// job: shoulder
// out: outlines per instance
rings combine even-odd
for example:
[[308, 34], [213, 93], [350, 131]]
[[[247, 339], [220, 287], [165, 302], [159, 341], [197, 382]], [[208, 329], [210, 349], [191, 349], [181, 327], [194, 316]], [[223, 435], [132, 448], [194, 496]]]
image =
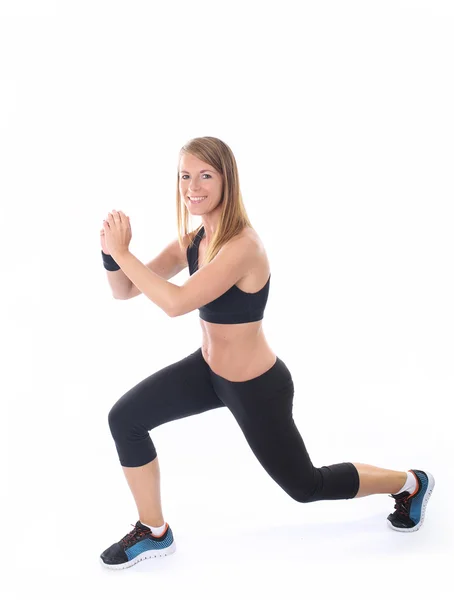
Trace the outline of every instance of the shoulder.
[[[237, 245], [239, 244], [243, 246], [248, 245], [251, 247], [255, 246], [262, 246], [262, 243], [258, 235], [255, 230], [251, 227], [245, 227], [242, 231], [225, 243], [223, 247], [234, 244]], [[183, 250], [186, 251], [191, 243], [190, 235], [195, 236], [198, 230], [194, 230], [194, 231], [183, 236], [182, 240], [183, 244]]]
[[268, 270], [269, 266], [266, 252], [262, 242], [256, 231], [250, 227], [246, 227], [242, 231], [227, 242], [219, 251], [214, 261], [225, 268], [235, 264], [238, 268], [237, 273], [238, 279], [235, 283], [243, 282], [245, 277], [255, 276], [261, 273], [264, 268]]
[[233, 251], [241, 255], [250, 254], [255, 255], [260, 253], [263, 248], [261, 241], [256, 232], [251, 227], [245, 227], [242, 231], [233, 237], [221, 247], [220, 252]]
[[[232, 253], [246, 255], [259, 255], [265, 252], [262, 242], [255, 230], [251, 227], [246, 227], [240, 232], [223, 245], [219, 251], [219, 253]], [[188, 232], [183, 238], [183, 247], [181, 250], [181, 259], [185, 262], [188, 249], [191, 242], [190, 235]], [[197, 230], [193, 230], [192, 235], [195, 236]]]
[[245, 227], [239, 235], [239, 239], [243, 240], [243, 244], [249, 248], [249, 249], [257, 254], [265, 254], [265, 249], [264, 245], [257, 232], [251, 227]]
[[252, 246], [255, 245], [260, 245], [261, 243], [260, 239], [256, 231], [251, 227], [244, 227], [242, 231], [233, 237], [229, 242], [234, 242], [232, 241], [240, 242], [243, 244], [248, 244]]

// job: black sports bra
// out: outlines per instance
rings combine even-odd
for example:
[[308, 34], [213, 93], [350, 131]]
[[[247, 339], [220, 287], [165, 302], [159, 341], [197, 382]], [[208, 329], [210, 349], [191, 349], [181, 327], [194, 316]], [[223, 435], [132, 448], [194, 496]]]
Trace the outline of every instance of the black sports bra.
[[[258, 321], [263, 319], [264, 311], [268, 298], [269, 292], [271, 273], [267, 282], [263, 288], [257, 292], [253, 293], [244, 292], [234, 285], [218, 298], [199, 308], [199, 314], [200, 318], [207, 322], [225, 324], [231, 324], [253, 322]], [[187, 257], [190, 276], [198, 270], [198, 249], [205, 232], [203, 225], [192, 242], [187, 249]]]

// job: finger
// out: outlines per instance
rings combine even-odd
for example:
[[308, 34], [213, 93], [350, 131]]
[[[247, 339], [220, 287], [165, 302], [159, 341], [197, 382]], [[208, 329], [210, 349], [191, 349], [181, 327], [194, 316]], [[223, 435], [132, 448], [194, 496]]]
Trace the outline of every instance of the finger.
[[112, 211], [113, 217], [114, 222], [121, 222], [121, 219], [119, 214], [118, 211], [114, 210]]

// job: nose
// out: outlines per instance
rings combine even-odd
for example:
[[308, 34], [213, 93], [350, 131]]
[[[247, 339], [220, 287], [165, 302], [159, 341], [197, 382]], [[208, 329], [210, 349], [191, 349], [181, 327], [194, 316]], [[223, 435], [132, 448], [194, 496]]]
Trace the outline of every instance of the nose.
[[188, 187], [189, 196], [190, 194], [191, 196], [192, 192], [195, 192], [200, 189], [200, 181], [197, 177], [193, 179]]

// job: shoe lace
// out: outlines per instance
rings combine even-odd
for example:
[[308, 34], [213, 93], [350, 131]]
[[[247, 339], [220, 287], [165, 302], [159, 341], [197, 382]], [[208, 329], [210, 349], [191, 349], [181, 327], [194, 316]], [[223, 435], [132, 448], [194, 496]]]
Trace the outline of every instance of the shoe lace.
[[124, 548], [133, 542], [136, 542], [147, 535], [149, 532], [148, 530], [144, 529], [136, 524], [136, 525], [131, 524], [133, 530], [129, 532], [125, 537], [120, 540], [120, 543]]
[[407, 495], [401, 498], [396, 498], [395, 496], [391, 495], [395, 500], [395, 504], [394, 507], [397, 514], [408, 518], [409, 516], [409, 495]]

